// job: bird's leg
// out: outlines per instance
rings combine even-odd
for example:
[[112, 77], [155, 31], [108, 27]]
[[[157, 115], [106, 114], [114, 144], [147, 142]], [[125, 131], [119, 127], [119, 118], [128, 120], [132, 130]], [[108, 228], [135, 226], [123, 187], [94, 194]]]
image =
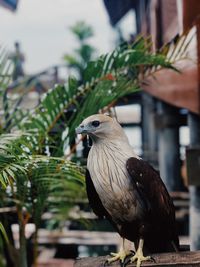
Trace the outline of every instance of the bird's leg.
[[130, 262], [132, 263], [136, 261], [137, 261], [136, 263], [136, 267], [140, 267], [142, 262], [145, 261], [151, 260], [153, 259], [149, 256], [145, 257], [143, 254], [143, 249], [144, 241], [145, 240], [141, 239], [140, 238], [138, 248], [134, 256], [130, 258]]
[[123, 237], [122, 242], [122, 244], [120, 249], [118, 253], [111, 253], [111, 255], [112, 257], [108, 259], [107, 258], [106, 264], [109, 264], [118, 260], [120, 261], [121, 266], [124, 266], [125, 261], [126, 257], [132, 254], [133, 252], [130, 250], [125, 248], [125, 240]]

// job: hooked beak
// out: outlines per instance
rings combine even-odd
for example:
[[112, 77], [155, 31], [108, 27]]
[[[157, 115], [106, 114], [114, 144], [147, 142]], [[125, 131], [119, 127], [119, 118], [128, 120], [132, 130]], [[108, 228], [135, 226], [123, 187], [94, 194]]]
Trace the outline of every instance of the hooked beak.
[[95, 131], [95, 129], [94, 129], [90, 126], [86, 124], [87, 125], [81, 124], [75, 129], [77, 135], [78, 134], [89, 134]]
[[84, 134], [85, 133], [86, 135], [87, 132], [84, 126], [85, 125], [80, 125], [75, 129], [77, 135], [78, 134]]

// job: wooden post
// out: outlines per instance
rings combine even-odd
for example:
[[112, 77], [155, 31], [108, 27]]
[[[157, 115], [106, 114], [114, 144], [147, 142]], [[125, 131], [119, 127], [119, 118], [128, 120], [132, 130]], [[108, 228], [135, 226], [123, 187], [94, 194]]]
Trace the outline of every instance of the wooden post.
[[[171, 266], [178, 267], [187, 267], [185, 266], [194, 267], [200, 267], [200, 251], [196, 252], [187, 252], [171, 253], [167, 253], [157, 254], [151, 255], [155, 261], [155, 263], [151, 261], [145, 262], [142, 263], [142, 266], [147, 266], [166, 267], [168, 266], [173, 267]], [[110, 256], [105, 256], [107, 257], [91, 257], [79, 259], [75, 261], [74, 267], [103, 267], [105, 262], [109, 257]], [[113, 263], [108, 266], [112, 267], [120, 267], [120, 265], [119, 261]], [[135, 264], [130, 264], [126, 267], [135, 267]]]
[[[197, 172], [193, 174], [197, 177], [193, 177], [193, 180], [196, 180], [198, 185], [190, 185], [189, 189], [190, 195], [190, 228], [191, 246], [191, 250], [196, 250], [200, 249], [200, 174]], [[191, 112], [188, 116], [188, 123], [190, 130], [190, 148], [200, 147], [200, 116], [192, 113]], [[194, 164], [200, 164], [200, 158], [196, 158], [193, 163]], [[190, 176], [189, 179], [190, 181]]]
[[158, 156], [160, 175], [169, 191], [178, 191], [180, 188], [180, 166], [179, 143], [179, 124], [180, 118], [178, 109], [164, 102], [158, 101], [158, 115], [156, 120], [156, 124], [158, 129]]
[[157, 132], [155, 127], [154, 118], [156, 106], [156, 101], [153, 97], [148, 94], [143, 92], [142, 97], [142, 141], [144, 154], [143, 155], [144, 159], [151, 163], [151, 164], [155, 166], [157, 162], [157, 148], [158, 150], [157, 144], [158, 146], [157, 139]]

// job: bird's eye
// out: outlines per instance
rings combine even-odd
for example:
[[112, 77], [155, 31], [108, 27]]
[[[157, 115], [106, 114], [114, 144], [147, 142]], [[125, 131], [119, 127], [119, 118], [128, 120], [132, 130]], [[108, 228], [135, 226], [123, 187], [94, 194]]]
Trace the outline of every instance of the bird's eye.
[[98, 120], [93, 121], [91, 124], [93, 125], [91, 126], [97, 127], [101, 124], [100, 123]]

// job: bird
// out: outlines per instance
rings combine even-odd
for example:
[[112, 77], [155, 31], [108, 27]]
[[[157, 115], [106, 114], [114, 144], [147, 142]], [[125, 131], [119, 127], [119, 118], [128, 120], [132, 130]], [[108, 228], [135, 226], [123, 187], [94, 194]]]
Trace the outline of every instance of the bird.
[[[107, 260], [108, 265], [113, 262], [119, 260], [122, 267], [129, 262], [136, 262], [136, 266], [140, 267], [143, 261], [152, 260], [151, 256], [143, 256], [147, 253], [155, 253], [179, 251], [179, 244], [175, 216], [175, 208], [172, 200], [159, 174], [149, 163], [145, 161], [134, 152], [122, 127], [116, 119], [104, 114], [95, 114], [84, 119], [76, 129], [77, 134], [88, 135], [92, 141], [92, 145], [89, 152], [87, 160], [86, 177], [86, 189], [89, 203], [95, 214], [101, 218], [107, 218], [121, 237], [122, 245], [118, 253], [111, 253], [112, 257]], [[125, 247], [125, 239], [133, 242], [136, 250], [134, 254]]]

